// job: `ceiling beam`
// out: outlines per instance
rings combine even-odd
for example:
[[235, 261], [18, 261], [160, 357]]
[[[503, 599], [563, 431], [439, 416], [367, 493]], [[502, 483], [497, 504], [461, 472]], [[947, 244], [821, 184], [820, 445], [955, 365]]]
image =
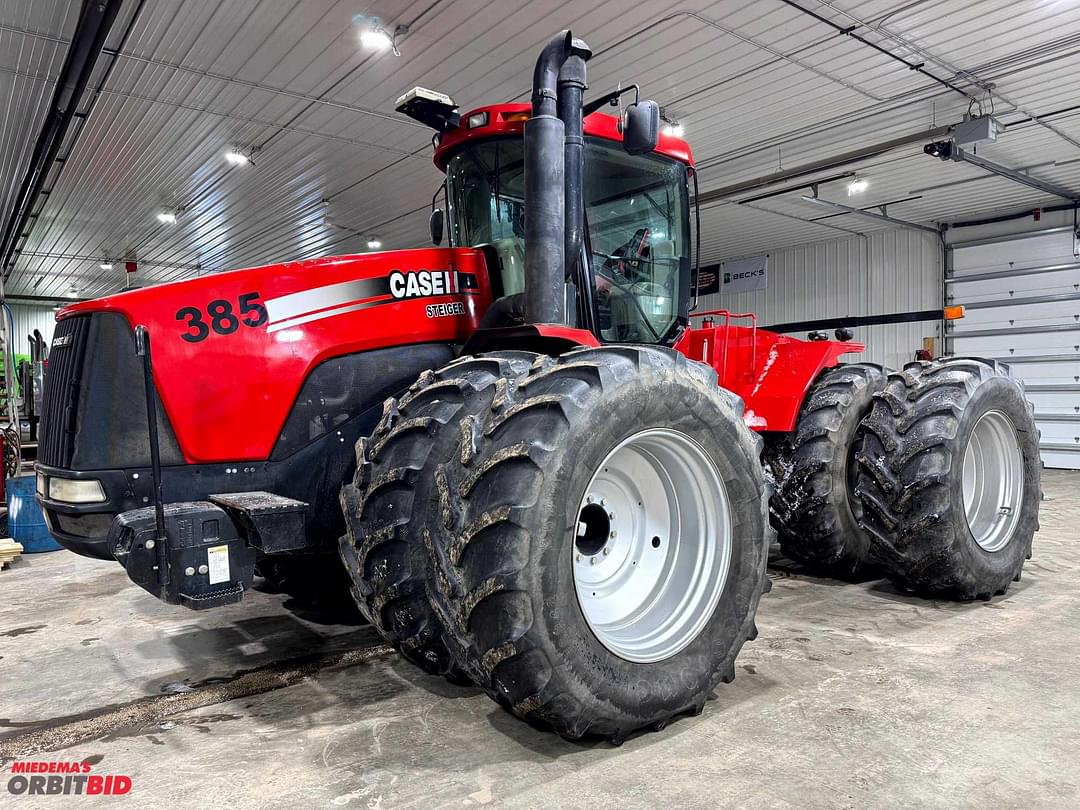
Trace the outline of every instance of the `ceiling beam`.
[[906, 146], [947, 137], [953, 132], [954, 124], [930, 129], [918, 130], [897, 138], [863, 147], [788, 169], [775, 172], [749, 180], [701, 193], [698, 198], [698, 202], [703, 205], [707, 203], [732, 198], [744, 193], [778, 185], [794, 179], [807, 177], [867, 160]]
[[847, 213], [891, 224], [902, 228], [932, 233], [936, 235], [941, 235], [938, 228], [892, 217], [886, 214], [846, 205], [817, 197], [804, 195], [801, 199], [806, 202], [812, 203]]
[[925, 154], [945, 160], [968, 163], [989, 173], [1073, 202], [1080, 202], [1080, 193], [1046, 180], [1042, 180], [1024, 172], [999, 164], [966, 150], [953, 140], [930, 143], [924, 148]]

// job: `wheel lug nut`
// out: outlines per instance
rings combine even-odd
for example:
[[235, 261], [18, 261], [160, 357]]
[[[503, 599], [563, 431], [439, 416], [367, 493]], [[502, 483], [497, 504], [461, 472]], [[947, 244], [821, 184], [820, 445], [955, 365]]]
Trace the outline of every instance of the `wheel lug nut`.
[[603, 552], [605, 556], [609, 555], [611, 550], [610, 547], [604, 547]]
[[594, 499], [592, 495], [588, 495], [586, 498], [586, 502], [590, 504], [594, 502]]
[[609, 537], [613, 539], [617, 537], [617, 531], [613, 530], [610, 533]]
[[575, 561], [577, 562], [581, 562], [582, 558], [583, 557], [579, 554], [575, 555]]
[[612, 510], [612, 512], [609, 512], [608, 515], [609, 519], [613, 519], [615, 518], [615, 514]]
[[597, 561], [597, 559], [595, 556], [590, 558], [590, 565], [595, 565]]

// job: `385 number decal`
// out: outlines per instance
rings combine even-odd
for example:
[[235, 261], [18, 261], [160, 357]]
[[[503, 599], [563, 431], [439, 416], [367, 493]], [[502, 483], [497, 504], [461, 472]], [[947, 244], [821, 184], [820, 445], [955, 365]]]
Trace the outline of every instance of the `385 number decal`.
[[187, 331], [180, 335], [183, 340], [190, 343], [197, 343], [203, 341], [213, 332], [219, 335], [230, 335], [237, 331], [241, 325], [253, 328], [261, 326], [267, 322], [268, 314], [263, 304], [258, 301], [259, 292], [251, 292], [240, 295], [235, 310], [232, 301], [225, 299], [215, 299], [207, 304], [205, 312], [196, 307], [186, 306], [177, 311], [175, 320], [185, 322]]

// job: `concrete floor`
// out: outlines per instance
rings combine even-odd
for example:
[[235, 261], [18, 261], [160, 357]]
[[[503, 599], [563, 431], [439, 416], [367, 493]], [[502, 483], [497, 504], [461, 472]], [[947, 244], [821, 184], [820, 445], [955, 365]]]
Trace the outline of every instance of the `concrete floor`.
[[[128, 582], [120, 566], [84, 560], [65, 552], [25, 557], [0, 575], [0, 756], [74, 761], [94, 756], [95, 772], [131, 775], [134, 806], [167, 803], [171, 808], [337, 806], [368, 808], [469, 806], [768, 807], [1080, 807], [1080, 588], [1080, 475], [1047, 471], [1041, 533], [1021, 584], [989, 604], [956, 605], [912, 599], [879, 580], [852, 585], [805, 577], [779, 560], [770, 571], [776, 585], [759, 610], [760, 639], [743, 650], [735, 683], [720, 688], [702, 716], [630, 740], [622, 747], [570, 743], [517, 722], [478, 692], [425, 676], [382, 647], [371, 628], [321, 624], [278, 595], [254, 592], [239, 606], [201, 614], [164, 606]], [[0, 805], [8, 798], [6, 765], [0, 769]]]

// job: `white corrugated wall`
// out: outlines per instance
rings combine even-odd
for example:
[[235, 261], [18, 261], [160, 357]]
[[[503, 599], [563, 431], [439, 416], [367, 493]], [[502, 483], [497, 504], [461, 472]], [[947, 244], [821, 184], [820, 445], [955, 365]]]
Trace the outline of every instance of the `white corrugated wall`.
[[16, 304], [9, 304], [14, 324], [13, 337], [14, 350], [16, 354], [30, 355], [28, 336], [36, 329], [44, 336], [47, 345], [51, 343], [55, 321], [55, 308], [51, 305], [40, 305]]
[[[756, 312], [761, 326], [813, 319], [880, 314], [938, 308], [942, 305], [942, 262], [940, 242], [934, 235], [911, 230], [894, 230], [782, 249], [769, 253], [768, 286], [765, 290], [727, 295], [719, 294], [702, 297], [697, 311], [725, 308], [735, 312]], [[935, 351], [940, 352], [940, 322], [927, 322], [856, 328], [854, 338], [867, 344], [867, 352], [860, 358], [895, 368], [912, 358], [923, 345], [923, 337], [936, 337]]]

